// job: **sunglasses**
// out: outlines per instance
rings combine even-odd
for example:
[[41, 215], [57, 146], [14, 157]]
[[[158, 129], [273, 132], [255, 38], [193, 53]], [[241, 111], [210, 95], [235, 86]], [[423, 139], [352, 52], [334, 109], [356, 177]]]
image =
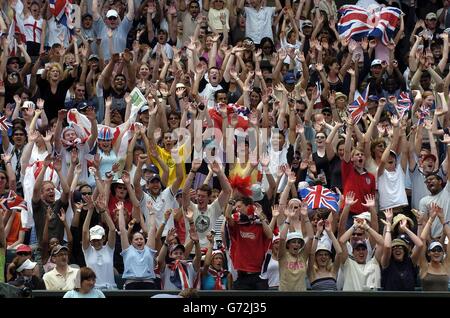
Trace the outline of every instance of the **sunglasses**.
[[430, 250], [430, 251], [434, 253], [439, 253], [443, 252], [443, 249], [439, 247], [437, 247]]
[[92, 192], [83, 192], [80, 194], [85, 195], [92, 195]]
[[109, 17], [108, 20], [117, 20], [117, 17]]
[[29, 252], [17, 252], [16, 255], [21, 256], [29, 256], [32, 254]]
[[352, 236], [363, 236], [363, 233], [352, 233]]

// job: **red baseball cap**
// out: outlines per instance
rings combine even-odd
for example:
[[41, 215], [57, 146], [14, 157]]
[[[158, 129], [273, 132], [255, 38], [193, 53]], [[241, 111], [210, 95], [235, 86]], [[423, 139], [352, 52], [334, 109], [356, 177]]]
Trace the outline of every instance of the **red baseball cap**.
[[30, 253], [32, 252], [31, 248], [28, 245], [22, 244], [18, 247], [17, 246], [16, 253], [22, 252], [26, 252]]

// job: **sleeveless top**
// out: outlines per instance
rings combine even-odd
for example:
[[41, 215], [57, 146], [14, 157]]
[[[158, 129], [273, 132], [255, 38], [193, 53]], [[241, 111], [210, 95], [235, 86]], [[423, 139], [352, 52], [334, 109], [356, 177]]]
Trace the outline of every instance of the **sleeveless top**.
[[416, 280], [417, 274], [417, 268], [412, 262], [410, 257], [405, 257], [404, 261], [400, 262], [396, 261], [392, 258], [388, 267], [382, 270], [381, 277], [381, 285], [383, 290], [392, 291], [414, 291], [415, 287]]
[[448, 289], [448, 284], [449, 278], [447, 274], [438, 274], [426, 273], [425, 277], [422, 278], [422, 287], [423, 291], [447, 291]]
[[311, 289], [314, 290], [331, 291], [335, 291], [337, 290], [337, 286], [336, 279], [332, 277], [323, 277], [325, 278], [321, 278], [314, 280], [316, 281], [311, 282]]

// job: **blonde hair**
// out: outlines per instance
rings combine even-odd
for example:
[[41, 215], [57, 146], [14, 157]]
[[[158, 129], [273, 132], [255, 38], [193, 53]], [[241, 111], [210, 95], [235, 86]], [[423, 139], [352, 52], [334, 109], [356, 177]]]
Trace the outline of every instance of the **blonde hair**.
[[63, 71], [62, 66], [58, 63], [54, 62], [56, 63], [51, 63], [49, 67], [48, 72], [46, 74], [46, 79], [49, 80], [50, 72], [55, 68], [59, 71], [60, 75], [58, 80], [61, 80], [63, 76]]

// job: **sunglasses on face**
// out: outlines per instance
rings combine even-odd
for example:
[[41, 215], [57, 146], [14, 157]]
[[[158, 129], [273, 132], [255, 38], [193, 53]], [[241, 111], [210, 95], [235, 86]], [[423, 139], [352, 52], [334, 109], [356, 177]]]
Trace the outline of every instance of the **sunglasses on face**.
[[19, 252], [15, 254], [17, 254], [17, 256], [29, 256], [32, 254], [29, 252]]
[[92, 192], [83, 192], [80, 194], [85, 195], [92, 195]]
[[29, 256], [32, 254], [29, 252], [17, 252], [16, 254], [19, 256]]
[[359, 236], [357, 237], [362, 236], [363, 236], [363, 233], [352, 233], [352, 236]]
[[434, 253], [439, 253], [443, 252], [442, 248], [438, 247], [431, 249], [430, 251]]
[[117, 17], [109, 17], [108, 20], [117, 20]]

